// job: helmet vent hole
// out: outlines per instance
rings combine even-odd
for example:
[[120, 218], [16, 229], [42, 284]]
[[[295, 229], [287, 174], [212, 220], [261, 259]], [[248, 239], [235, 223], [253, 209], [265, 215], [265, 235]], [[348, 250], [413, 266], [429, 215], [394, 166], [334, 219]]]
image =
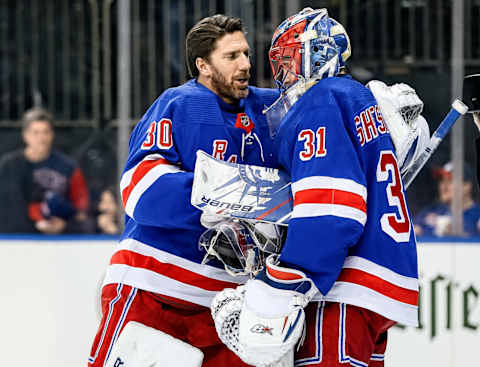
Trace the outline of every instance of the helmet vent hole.
[[318, 52], [318, 50], [319, 50], [317, 46], [314, 46], [313, 49], [314, 52]]

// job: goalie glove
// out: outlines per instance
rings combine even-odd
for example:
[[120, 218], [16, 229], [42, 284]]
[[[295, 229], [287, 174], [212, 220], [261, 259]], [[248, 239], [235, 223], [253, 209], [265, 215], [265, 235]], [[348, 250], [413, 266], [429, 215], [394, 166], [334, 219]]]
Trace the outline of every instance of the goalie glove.
[[420, 115], [423, 109], [423, 103], [418, 96], [413, 88], [404, 83], [396, 84], [389, 86], [382, 82], [377, 80], [373, 80], [368, 83], [366, 87], [370, 89], [376, 100], [384, 121], [389, 131], [394, 146], [397, 159], [402, 173], [406, 171], [422, 151], [428, 143], [430, 136], [428, 125], [425, 119]]
[[236, 289], [226, 289], [220, 292], [215, 296], [211, 306], [212, 315], [219, 338], [226, 346], [234, 352], [247, 364], [262, 367], [277, 363], [290, 355], [301, 336], [304, 328], [305, 314], [303, 309], [318, 291], [312, 280], [300, 271], [280, 266], [275, 263], [276, 255], [271, 255], [267, 258], [265, 269], [254, 279], [249, 280], [244, 286], [240, 286]]

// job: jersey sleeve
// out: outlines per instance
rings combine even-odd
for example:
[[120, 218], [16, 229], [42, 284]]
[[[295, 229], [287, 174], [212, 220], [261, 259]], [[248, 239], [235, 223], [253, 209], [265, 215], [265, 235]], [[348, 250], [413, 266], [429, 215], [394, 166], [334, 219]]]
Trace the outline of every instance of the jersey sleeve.
[[130, 139], [130, 153], [120, 181], [121, 198], [126, 215], [142, 225], [170, 228], [176, 228], [189, 229], [198, 227], [200, 212], [190, 204], [191, 191], [193, 180], [193, 172], [187, 172], [182, 168], [179, 150], [190, 148], [182, 145], [182, 141], [176, 141], [176, 132], [177, 126], [183, 123], [181, 114], [178, 110], [179, 103], [165, 92], [150, 108], [142, 118], [132, 133]]
[[338, 277], [350, 247], [356, 244], [362, 233], [366, 220], [367, 185], [364, 171], [352, 135], [346, 128], [342, 112], [335, 102], [331, 102], [320, 108], [315, 107], [303, 110], [303, 114], [295, 119], [300, 122], [293, 128], [290, 134], [297, 136], [293, 144], [284, 146], [281, 155], [290, 155], [289, 161], [285, 164], [290, 166], [294, 204], [287, 237], [280, 259], [291, 266], [299, 267], [311, 277], [322, 294], [326, 294]]

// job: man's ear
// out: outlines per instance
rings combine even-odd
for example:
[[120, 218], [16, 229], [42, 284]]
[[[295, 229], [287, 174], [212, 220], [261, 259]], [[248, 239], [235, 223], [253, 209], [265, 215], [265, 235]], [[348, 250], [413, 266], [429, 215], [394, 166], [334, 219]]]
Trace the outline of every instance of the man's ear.
[[199, 75], [206, 77], [209, 77], [211, 74], [211, 70], [210, 65], [207, 60], [203, 59], [205, 58], [197, 57], [195, 61], [198, 72], [199, 70]]

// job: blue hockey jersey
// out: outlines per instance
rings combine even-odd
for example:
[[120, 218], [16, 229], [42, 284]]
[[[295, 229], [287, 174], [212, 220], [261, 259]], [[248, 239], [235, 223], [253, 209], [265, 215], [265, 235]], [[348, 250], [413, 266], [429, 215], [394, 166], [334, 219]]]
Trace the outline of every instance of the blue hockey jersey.
[[316, 299], [352, 304], [374, 311], [392, 320], [409, 325], [417, 325], [418, 283], [416, 243], [403, 186], [390, 136], [373, 96], [367, 88], [348, 77], [334, 77], [321, 80], [307, 91], [293, 106], [284, 118], [277, 134], [277, 153], [280, 164], [291, 176], [294, 207], [286, 241], [279, 259], [289, 265], [303, 270], [313, 279], [321, 293]]
[[250, 87], [248, 97], [235, 106], [225, 103], [214, 93], [193, 79], [181, 86], [166, 90], [151, 106], [132, 132], [129, 145], [130, 151], [121, 179], [120, 188], [125, 211], [125, 227], [120, 244], [111, 259], [104, 284], [121, 283], [199, 305], [209, 306], [214, 293], [227, 287], [234, 287], [245, 279], [229, 276], [221, 265], [200, 264], [205, 253], [198, 246], [198, 239], [205, 229], [199, 222], [201, 212], [190, 204], [190, 199], [196, 155], [198, 148], [219, 159], [265, 166], [273, 166], [273, 144], [262, 110], [278, 97], [278, 92], [274, 90]]

